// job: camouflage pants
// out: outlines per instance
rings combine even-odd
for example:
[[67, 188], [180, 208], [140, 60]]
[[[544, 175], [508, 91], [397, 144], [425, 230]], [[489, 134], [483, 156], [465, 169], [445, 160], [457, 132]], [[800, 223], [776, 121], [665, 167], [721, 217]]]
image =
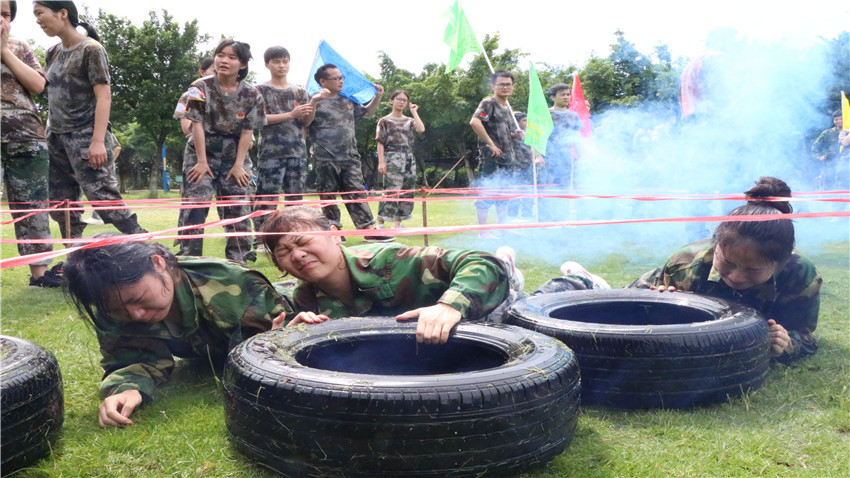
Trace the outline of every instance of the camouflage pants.
[[[246, 196], [251, 193], [251, 186], [241, 186], [233, 179], [225, 179], [235, 162], [238, 143], [238, 138], [218, 135], [206, 135], [206, 152], [208, 165], [214, 177], [206, 175], [197, 183], [184, 181], [182, 194], [184, 207], [198, 205], [202, 207], [181, 208], [178, 224], [187, 226], [205, 224], [209, 210], [209, 203], [215, 194], [217, 201], [238, 202], [238, 205], [216, 207], [221, 220], [236, 218], [249, 214], [251, 210], [250, 201]], [[251, 238], [249, 234], [226, 237], [225, 258], [245, 264], [245, 256], [251, 249]], [[203, 239], [182, 239], [179, 255], [190, 256], [203, 256]], [[190, 141], [186, 147], [182, 171], [184, 178], [197, 163], [197, 156], [194, 143]], [[224, 227], [225, 231], [231, 233], [251, 233], [251, 222], [246, 219]], [[243, 167], [252, 177], [252, 163], [247, 154]], [[196, 234], [203, 234], [203, 228], [180, 231], [179, 235]]]
[[[267, 158], [262, 156], [258, 160], [258, 179], [257, 196], [276, 196], [282, 192], [287, 194], [285, 201], [301, 201], [307, 172], [307, 163], [306, 158]], [[253, 211], [264, 210], [276, 210], [276, 204], [262, 204], [262, 202], [278, 201], [273, 197], [260, 197], [255, 200]], [[264, 223], [267, 216], [252, 217], [255, 231], [259, 231]], [[255, 237], [255, 245], [257, 240]]]
[[[364, 182], [360, 160], [347, 160], [345, 161], [316, 161], [317, 189], [319, 193], [357, 191], [364, 191]], [[362, 202], [346, 202], [345, 206], [353, 223], [357, 229], [363, 229], [375, 223], [368, 203]], [[322, 208], [324, 214], [332, 224], [341, 229], [340, 212], [338, 205], [330, 205]], [[350, 201], [363, 199], [367, 196], [362, 193], [341, 193], [342, 200]], [[323, 194], [320, 199], [324, 200], [335, 199], [336, 195]]]
[[[490, 158], [482, 160], [479, 169], [479, 176], [476, 180], [476, 187], [488, 188], [497, 190], [498, 191], [488, 192], [483, 195], [491, 196], [512, 182], [512, 171], [509, 165], [498, 164]], [[498, 209], [507, 208], [507, 203], [504, 201], [499, 201], [492, 199], [479, 199], [474, 202], [474, 208], [486, 210], [494, 206]]]
[[[105, 139], [107, 163], [99, 169], [92, 168], [88, 161], [88, 154], [92, 136], [92, 127], [69, 133], [49, 133], [47, 138], [50, 157], [49, 178], [49, 196], [51, 201], [79, 201], [81, 197], [81, 190], [89, 201], [113, 201], [97, 206], [122, 206], [117, 209], [103, 209], [98, 212], [105, 223], [113, 224], [121, 233], [130, 234], [147, 232], [138, 225], [136, 215], [128, 210], [118, 189], [113, 154], [113, 144], [108, 134]], [[70, 211], [70, 238], [80, 238], [86, 225], [81, 219], [83, 211]], [[63, 237], [69, 237], [65, 224], [65, 211], [50, 212], [53, 219], [60, 224], [60, 230]]]
[[[42, 209], [47, 207], [49, 158], [46, 142], [12, 142], [2, 144], [2, 162], [3, 178], [8, 201], [11, 209]], [[51, 239], [48, 214], [40, 213], [22, 219], [14, 223], [15, 237], [20, 240]], [[22, 243], [17, 245], [19, 254], [25, 255], [53, 250], [52, 244], [32, 244]], [[52, 261], [48, 259], [32, 265], [47, 265]], [[26, 215], [22, 213], [15, 213], [11, 216], [16, 219]]]
[[[570, 158], [547, 157], [545, 161], [545, 167], [540, 169], [540, 183], [552, 185], [540, 189], [540, 194], [564, 194], [576, 189], [574, 173], [574, 160]], [[541, 221], [557, 221], [566, 219], [568, 214], [567, 200], [560, 198], [541, 198], [539, 202], [539, 213]]]
[[[387, 170], [383, 187], [388, 190], [411, 190], [415, 188], [416, 174], [416, 164], [414, 155], [409, 151], [391, 151], [385, 153], [385, 158]], [[414, 203], [406, 201], [383, 201], [379, 202], [378, 217], [385, 221], [403, 221], [411, 219]], [[405, 194], [391, 193], [393, 197], [402, 198], [414, 198], [414, 193], [410, 192]]]

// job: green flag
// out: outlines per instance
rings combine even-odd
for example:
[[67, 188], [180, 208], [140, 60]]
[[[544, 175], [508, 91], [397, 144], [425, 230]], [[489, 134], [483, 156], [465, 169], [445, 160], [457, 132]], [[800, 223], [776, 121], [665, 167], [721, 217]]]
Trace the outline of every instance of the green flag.
[[546, 99], [539, 79], [532, 62], [530, 63], [529, 76], [529, 95], [527, 113], [527, 127], [524, 140], [525, 144], [532, 147], [542, 154], [546, 155], [546, 148], [548, 139], [554, 128], [553, 123]]
[[448, 22], [444, 35], [444, 41], [451, 49], [449, 58], [445, 72], [448, 73], [455, 69], [460, 63], [465, 55], [472, 52], [480, 52], [481, 50], [469, 23], [460, 5], [459, 0], [456, 0], [454, 4], [443, 16]]

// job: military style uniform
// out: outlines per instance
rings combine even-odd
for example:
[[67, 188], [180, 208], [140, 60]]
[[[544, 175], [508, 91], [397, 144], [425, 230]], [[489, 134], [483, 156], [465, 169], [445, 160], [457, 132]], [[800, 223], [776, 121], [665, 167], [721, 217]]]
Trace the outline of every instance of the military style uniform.
[[302, 282], [297, 286], [294, 295], [296, 311], [309, 311], [335, 318], [369, 315], [395, 315], [412, 309], [444, 303], [461, 312], [462, 318], [472, 320], [485, 317], [508, 297], [509, 289], [507, 273], [502, 260], [483, 252], [464, 250], [449, 250], [436, 247], [409, 247], [399, 244], [376, 244], [341, 248], [356, 291], [353, 307], [348, 308], [340, 301], [330, 297], [313, 284]]
[[[13, 209], [43, 209], [47, 207], [48, 193], [48, 173], [49, 163], [45, 133], [34, 101], [29, 92], [16, 78], [6, 64], [2, 63], [0, 70], [0, 83], [2, 103], [0, 110], [0, 136], [3, 176], [8, 201]], [[20, 240], [51, 239], [47, 212], [21, 218], [14, 223], [15, 237]], [[12, 53], [34, 70], [43, 76], [44, 72], [30, 47], [24, 42], [9, 37], [8, 46]], [[19, 254], [24, 255], [52, 251], [52, 244], [32, 244], [22, 243], [17, 245]], [[46, 260], [33, 265], [47, 265], [52, 261]], [[14, 213], [13, 218], [23, 217], [25, 213]]]
[[817, 345], [812, 333], [816, 330], [819, 308], [819, 295], [822, 279], [812, 262], [795, 250], [786, 263], [766, 282], [743, 291], [734, 290], [724, 283], [719, 273], [713, 268], [714, 249], [709, 238], [689, 244], [675, 252], [663, 267], [647, 272], [628, 287], [647, 288], [654, 286], [673, 286], [678, 289], [715, 297], [754, 308], [768, 319], [773, 319], [787, 330], [791, 339], [791, 347], [776, 359], [785, 362], [813, 354], [817, 351]]
[[[376, 131], [376, 141], [384, 145], [384, 157], [387, 170], [385, 178], [384, 190], [411, 190], [415, 188], [416, 176], [416, 165], [415, 158], [412, 152], [412, 145], [414, 141], [414, 119], [409, 117], [397, 118], [387, 115], [378, 121]], [[378, 210], [378, 217], [385, 221], [404, 221], [411, 219], [414, 203], [405, 201], [381, 201]], [[413, 191], [403, 194], [393, 193], [393, 197], [404, 198], [413, 198]]]
[[[481, 121], [488, 135], [494, 143], [502, 152], [501, 156], [494, 157], [488, 145], [479, 140], [479, 152], [481, 159], [479, 168], [478, 187], [494, 188], [500, 189], [504, 186], [511, 184], [512, 168], [517, 160], [517, 156], [514, 150], [514, 141], [509, 134], [516, 129], [513, 114], [509, 107], [501, 107], [494, 97], [488, 97], [481, 101], [473, 116]], [[494, 200], [488, 199], [475, 200], [475, 208], [480, 209], [488, 209], [496, 204]]]
[[[184, 181], [182, 197], [185, 205], [192, 205], [197, 200], [207, 203], [215, 194], [219, 201], [242, 203], [234, 206], [219, 206], [218, 212], [221, 219], [231, 219], [249, 214], [251, 209], [248, 197], [251, 192], [251, 186], [240, 186], [234, 178], [225, 179], [235, 163], [240, 136], [243, 130], [261, 129], [265, 121], [265, 110], [263, 98], [257, 89], [243, 81], [239, 82], [236, 92], [231, 95], [222, 94], [215, 75], [195, 80], [189, 90], [189, 102], [185, 117], [196, 123], [200, 123], [204, 129], [207, 163], [214, 177], [205, 174], [199, 183]], [[247, 235], [228, 237], [225, 252], [227, 258], [241, 263], [245, 263], [245, 255], [251, 251], [251, 238]], [[187, 226], [205, 223], [210, 208], [206, 207], [181, 209], [179, 223]], [[203, 239], [182, 239], [180, 255], [197, 256], [203, 255]], [[190, 140], [187, 145], [182, 171], [185, 178], [190, 170], [197, 164], [197, 155], [194, 141]], [[226, 232], [250, 233], [251, 223], [247, 219], [223, 227]], [[251, 158], [247, 154], [242, 168], [253, 177]], [[181, 230], [181, 234], [202, 234], [204, 229]]]
[[[262, 129], [259, 141], [257, 203], [253, 205], [253, 210], [274, 210], [276, 205], [260, 203], [278, 200], [275, 196], [283, 192], [287, 194], [286, 201], [301, 201], [307, 173], [307, 158], [302, 119], [296, 118], [271, 125], [266, 125]], [[292, 85], [285, 89], [280, 89], [266, 83], [257, 86], [264, 99], [267, 114], [277, 114], [290, 112], [300, 105], [309, 104], [310, 97], [302, 86]], [[265, 221], [266, 216], [253, 217], [254, 229], [259, 230]]]
[[[816, 158], [817, 162], [820, 163], [821, 175], [821, 186], [824, 190], [843, 189], [847, 187], [848, 181], [848, 169], [850, 169], [850, 147], [841, 148], [839, 140], [842, 130], [836, 127], [833, 127], [822, 132], [814, 142], [811, 149]], [[825, 155], [827, 159], [821, 160], [817, 159]]]
[[[319, 193], [362, 191], [365, 187], [360, 157], [357, 149], [355, 133], [355, 121], [365, 115], [366, 107], [338, 94], [338, 96], [317, 102], [315, 117], [308, 129], [317, 176], [317, 189]], [[374, 220], [368, 204], [364, 202], [345, 202], [345, 206], [356, 228], [364, 229], [373, 224]], [[322, 208], [324, 214], [333, 225], [341, 229], [339, 206], [330, 205]], [[365, 194], [347, 193], [340, 196], [347, 201], [365, 199]], [[336, 195], [322, 194], [322, 200], [334, 199]]]
[[[125, 205], [118, 189], [111, 142], [108, 133], [104, 139], [108, 163], [96, 170], [89, 165], [88, 155], [94, 127], [96, 103], [94, 85], [110, 83], [107, 54], [102, 45], [93, 39], [87, 37], [75, 45], [67, 49], [60, 43], [49, 48], [46, 53], [46, 76], [48, 83], [49, 112], [48, 145], [50, 157], [49, 180], [50, 201], [79, 200], [82, 191], [90, 201], [113, 201], [121, 206]], [[101, 210], [99, 214], [105, 222], [112, 224], [123, 233], [130, 234], [145, 232], [139, 225], [135, 215], [125, 208]], [[86, 225], [81, 219], [82, 211], [70, 211], [70, 238], [80, 238]], [[62, 236], [66, 238], [65, 211], [50, 212], [51, 217], [61, 225]]]
[[[545, 157], [545, 167], [541, 169], [541, 182], [545, 184], [552, 184], [554, 189], [564, 190], [575, 187], [574, 154], [578, 155], [578, 145], [580, 137], [581, 121], [577, 114], [571, 111], [558, 111], [549, 109], [553, 122], [554, 128], [547, 142], [547, 153]], [[545, 198], [540, 201], [540, 215], [543, 220], [556, 220], [560, 219], [555, 212], [559, 210], [559, 199]]]
[[155, 323], [121, 322], [102, 316], [94, 322], [102, 356], [101, 364], [105, 372], [101, 387], [102, 396], [110, 396], [128, 390], [139, 390], [146, 402], [153, 400], [155, 387], [166, 381], [174, 367], [174, 356], [182, 357], [223, 358], [234, 345], [256, 334], [270, 329], [274, 318], [281, 313], [292, 311], [291, 302], [278, 294], [262, 274], [234, 263], [219, 259], [206, 257], [202, 258], [179, 258], [174, 274], [174, 299], [181, 313], [181, 324], [175, 324], [165, 321]]
[[[517, 160], [512, 170], [513, 183], [517, 185], [530, 185], [534, 183], [533, 168], [533, 152], [531, 146], [525, 144], [523, 138], [514, 140], [514, 149], [517, 154]], [[518, 215], [531, 217], [533, 209], [533, 198], [526, 197], [511, 200], [509, 206], [509, 215], [514, 216]], [[517, 193], [527, 194], [535, 192], [530, 188], [524, 187], [515, 189]]]

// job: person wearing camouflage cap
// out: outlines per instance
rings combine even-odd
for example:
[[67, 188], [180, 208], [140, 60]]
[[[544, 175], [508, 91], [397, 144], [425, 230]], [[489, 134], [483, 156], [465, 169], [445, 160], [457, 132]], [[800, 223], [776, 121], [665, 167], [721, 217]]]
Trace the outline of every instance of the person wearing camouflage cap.
[[99, 423], [102, 427], [132, 425], [131, 414], [138, 406], [153, 400], [156, 388], [167, 380], [175, 365], [175, 356], [223, 360], [229, 350], [243, 340], [271, 328], [275, 316], [292, 313], [293, 309], [288, 299], [278, 294], [270, 282], [260, 273], [223, 259], [206, 257], [177, 257], [164, 246], [153, 242], [124, 242], [119, 234], [96, 235], [110, 243], [104, 246], [79, 249], [69, 254], [64, 266], [67, 294], [83, 318], [91, 323], [99, 341], [104, 373], [100, 388], [104, 399], [99, 408]]

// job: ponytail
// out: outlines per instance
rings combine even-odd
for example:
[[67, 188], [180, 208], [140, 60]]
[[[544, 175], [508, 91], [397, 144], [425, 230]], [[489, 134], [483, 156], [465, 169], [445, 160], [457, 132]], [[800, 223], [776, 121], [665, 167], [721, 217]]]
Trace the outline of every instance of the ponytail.
[[100, 37], [94, 27], [87, 23], [79, 20], [77, 7], [73, 1], [46, 1], [38, 0], [33, 2], [35, 4], [41, 5], [57, 13], [64, 9], [67, 13], [69, 23], [75, 28], [79, 26], [83, 27], [85, 29], [88, 36], [96, 41], [100, 41]]

